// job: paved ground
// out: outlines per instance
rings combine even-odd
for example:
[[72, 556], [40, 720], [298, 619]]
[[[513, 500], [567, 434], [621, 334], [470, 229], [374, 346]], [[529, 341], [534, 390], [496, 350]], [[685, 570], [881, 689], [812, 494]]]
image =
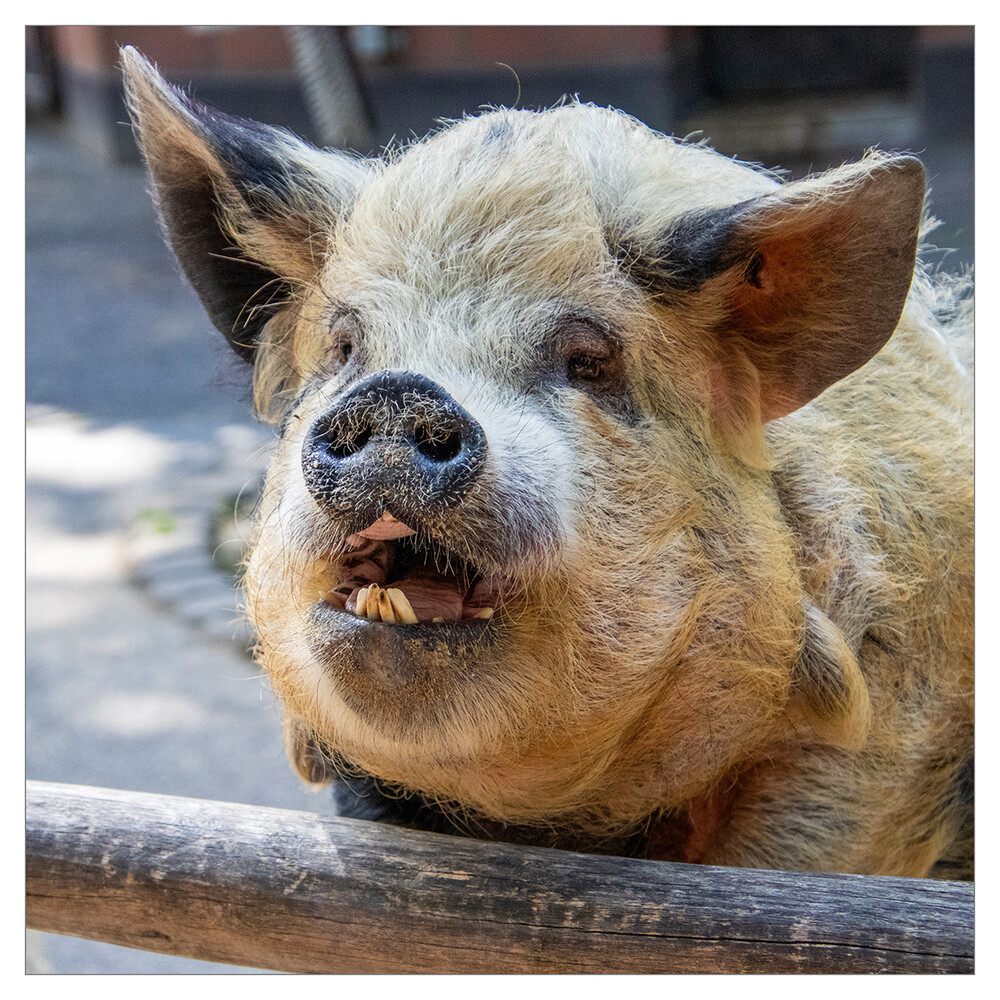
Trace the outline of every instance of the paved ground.
[[[207, 538], [209, 520], [220, 500], [256, 480], [271, 433], [249, 419], [246, 373], [233, 361], [180, 278], [160, 239], [138, 166], [108, 167], [82, 159], [57, 133], [32, 130], [27, 145], [27, 777], [326, 811], [326, 802], [305, 792], [284, 761], [277, 713], [267, 685], [230, 635], [238, 633], [233, 592], [211, 566]], [[34, 967], [59, 972], [228, 972], [232, 969], [56, 936], [31, 936]], [[972, 262], [972, 146], [927, 139], [923, 146], [940, 214], [950, 222], [937, 242], [960, 248], [951, 265]]]

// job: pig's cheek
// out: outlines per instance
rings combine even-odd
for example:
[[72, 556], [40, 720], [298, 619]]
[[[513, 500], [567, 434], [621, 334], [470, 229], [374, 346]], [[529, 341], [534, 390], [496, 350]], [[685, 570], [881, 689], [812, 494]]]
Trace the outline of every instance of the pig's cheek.
[[503, 508], [505, 519], [538, 539], [557, 540], [565, 545], [575, 533], [573, 483], [574, 458], [563, 434], [543, 415], [523, 406], [515, 410], [498, 409], [485, 414], [482, 421], [490, 448], [488, 487], [497, 505]]
[[572, 448], [565, 437], [552, 428], [547, 428], [547, 439], [537, 453], [536, 478], [540, 492], [546, 497], [559, 525], [561, 534], [568, 545], [574, 542], [581, 497], [577, 483], [582, 454]]

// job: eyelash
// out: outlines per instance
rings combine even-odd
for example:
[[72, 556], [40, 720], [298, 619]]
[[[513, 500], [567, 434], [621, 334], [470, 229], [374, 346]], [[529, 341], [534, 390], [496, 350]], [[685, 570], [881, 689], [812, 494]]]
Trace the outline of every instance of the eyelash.
[[606, 359], [583, 352], [576, 352], [567, 359], [567, 377], [572, 381], [597, 381], [603, 374]]

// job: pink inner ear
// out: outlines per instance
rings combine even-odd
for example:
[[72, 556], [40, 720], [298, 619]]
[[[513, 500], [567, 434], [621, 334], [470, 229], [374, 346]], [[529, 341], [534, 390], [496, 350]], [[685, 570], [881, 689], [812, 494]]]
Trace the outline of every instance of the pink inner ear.
[[[794, 239], [773, 239], [759, 247], [745, 277], [731, 293], [733, 327], [722, 339], [723, 344], [737, 342], [752, 362], [759, 378], [759, 418], [763, 422], [785, 415], [806, 401], [798, 398], [793, 387], [802, 371], [786, 371], [781, 361], [790, 357], [783, 348], [788, 338], [798, 332], [790, 326], [805, 309], [813, 281], [808, 240]], [[743, 365], [733, 365], [731, 356], [728, 362], [712, 364], [709, 374], [712, 397], [717, 413], [727, 413], [730, 419], [745, 419], [748, 415], [747, 385], [733, 385], [732, 381], [743, 369]], [[796, 367], [809, 364], [808, 357], [790, 356], [795, 358]]]
[[783, 333], [783, 321], [801, 312], [811, 291], [816, 284], [815, 246], [807, 234], [800, 234], [797, 238], [777, 239], [769, 241], [758, 248], [753, 268], [734, 293], [732, 304], [741, 330], [763, 340], [779, 340]]
[[749, 425], [787, 415], [869, 361], [889, 340], [903, 311], [912, 279], [924, 190], [922, 167], [913, 158], [881, 158], [873, 156], [862, 163], [833, 170], [821, 176], [790, 183], [782, 192], [755, 199], [738, 219], [732, 248], [746, 264], [732, 267], [718, 284], [729, 308], [726, 320], [718, 329], [708, 378], [717, 421], [731, 439], [751, 434]]
[[[784, 416], [803, 405], [817, 394], [813, 387], [828, 382], [823, 373], [830, 367], [831, 360], [842, 351], [842, 344], [816, 336], [814, 309], [834, 309], [834, 301], [823, 302], [840, 282], [835, 262], [826, 259], [842, 230], [835, 218], [827, 217], [824, 224], [798, 229], [787, 236], [766, 238], [759, 244], [752, 264], [731, 295], [733, 328], [760, 377], [760, 418], [764, 422]], [[713, 387], [713, 398], [722, 394]], [[725, 367], [718, 377], [725, 379]]]

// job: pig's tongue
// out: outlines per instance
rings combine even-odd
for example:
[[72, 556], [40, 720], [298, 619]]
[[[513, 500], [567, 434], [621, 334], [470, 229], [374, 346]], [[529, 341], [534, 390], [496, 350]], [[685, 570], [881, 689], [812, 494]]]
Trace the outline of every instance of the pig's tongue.
[[408, 600], [419, 621], [430, 622], [437, 618], [447, 621], [456, 621], [462, 618], [464, 593], [460, 591], [458, 581], [453, 578], [444, 577], [432, 570], [416, 570], [402, 579], [386, 586], [401, 590]]
[[466, 618], [476, 617], [486, 608], [494, 609], [500, 599], [498, 582], [488, 579], [479, 580], [471, 590], [461, 587], [456, 579], [445, 577], [431, 569], [416, 570], [397, 582], [388, 584], [387, 588], [399, 589], [404, 593], [419, 621], [456, 621]]
[[416, 534], [413, 529], [387, 512], [369, 526], [348, 538], [348, 544], [354, 550], [344, 566], [350, 573], [349, 578], [328, 594], [327, 599], [351, 613], [356, 613], [359, 593], [372, 583], [382, 588], [402, 591], [419, 622], [454, 621], [476, 616], [487, 608], [493, 609], [499, 600], [499, 586], [495, 580], [479, 580], [471, 589], [456, 576], [445, 575], [430, 567], [413, 568], [402, 578], [390, 583], [385, 582], [388, 568], [383, 542]]
[[[471, 590], [461, 588], [457, 579], [443, 576], [432, 569], [421, 569], [412, 572], [402, 579], [385, 584], [385, 590], [402, 590], [418, 622], [451, 622], [474, 617], [480, 617], [485, 608], [494, 609], [499, 600], [499, 585], [493, 580], [480, 580]], [[357, 613], [358, 596], [363, 587], [355, 586], [348, 596], [343, 591], [330, 593], [329, 598], [350, 613]]]
[[[461, 620], [464, 593], [460, 591], [457, 579], [445, 577], [433, 570], [418, 570], [411, 573], [403, 580], [385, 584], [386, 588], [402, 589], [419, 621], [431, 621], [436, 617], [445, 621]], [[410, 527], [386, 511], [380, 518], [367, 528], [349, 537], [348, 543], [355, 546], [361, 546], [372, 540], [388, 540], [406, 537], [415, 533]], [[356, 588], [347, 601], [349, 611], [354, 609], [360, 588]]]
[[[401, 580], [387, 584], [384, 589], [400, 590], [405, 595], [416, 618], [419, 622], [448, 621], [462, 620], [465, 607], [463, 595], [456, 580], [446, 578], [431, 572], [414, 572]], [[360, 591], [370, 586], [366, 583], [364, 587], [355, 585], [348, 595], [344, 587], [329, 593], [326, 598], [352, 614], [358, 613], [357, 608]]]
[[368, 527], [357, 533], [348, 537], [347, 541], [350, 546], [357, 547], [363, 545], [366, 540], [387, 540], [400, 538], [415, 534], [415, 530], [397, 519], [388, 512], [384, 512], [382, 516]]

